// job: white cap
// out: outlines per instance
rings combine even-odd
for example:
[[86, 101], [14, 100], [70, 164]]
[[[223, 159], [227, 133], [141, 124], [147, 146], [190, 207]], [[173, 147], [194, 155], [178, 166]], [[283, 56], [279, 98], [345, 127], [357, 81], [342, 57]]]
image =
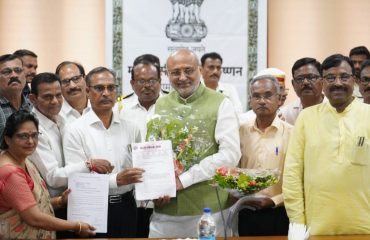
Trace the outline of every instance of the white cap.
[[257, 73], [254, 77], [254, 78], [265, 75], [271, 75], [275, 77], [280, 82], [284, 83], [285, 81], [285, 72], [279, 69], [275, 68], [266, 68]]

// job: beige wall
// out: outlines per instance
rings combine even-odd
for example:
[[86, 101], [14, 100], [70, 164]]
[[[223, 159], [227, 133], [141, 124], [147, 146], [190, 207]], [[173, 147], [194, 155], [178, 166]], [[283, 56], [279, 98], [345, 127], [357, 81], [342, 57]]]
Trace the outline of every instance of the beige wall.
[[96, 66], [105, 65], [105, 17], [104, 13], [105, 5], [105, 1], [101, 0], [0, 0], [0, 55], [13, 52], [18, 49], [23, 48], [34, 51], [38, 56], [39, 72], [49, 71], [54, 72], [57, 65], [64, 60], [71, 60], [81, 62], [87, 71]]
[[370, 32], [369, 28], [370, 14], [370, 0], [268, 0], [268, 67], [276, 67], [286, 72], [288, 85], [290, 89], [288, 102], [295, 98], [295, 94], [293, 89], [290, 84], [291, 76], [291, 67], [297, 59], [304, 57], [313, 57], [321, 62], [328, 56], [335, 53], [349, 54], [350, 49], [359, 45], [364, 45], [370, 48]]

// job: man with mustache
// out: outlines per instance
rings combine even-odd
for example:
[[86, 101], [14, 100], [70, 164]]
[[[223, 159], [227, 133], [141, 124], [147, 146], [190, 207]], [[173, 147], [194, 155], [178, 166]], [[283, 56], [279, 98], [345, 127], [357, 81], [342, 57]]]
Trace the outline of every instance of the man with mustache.
[[[147, 121], [154, 113], [154, 106], [159, 96], [165, 94], [161, 89], [161, 77], [160, 62], [159, 58], [151, 54], [145, 54], [138, 57], [134, 60], [131, 76], [131, 80], [130, 82], [134, 93], [122, 100], [122, 109], [120, 112], [120, 117], [124, 119], [134, 121], [140, 129], [142, 139], [145, 139], [146, 135], [146, 127]], [[150, 217], [153, 211], [153, 206], [152, 202], [138, 201], [138, 212], [137, 237], [145, 238], [148, 237]]]
[[363, 63], [361, 67], [360, 74], [360, 78], [356, 80], [359, 86], [359, 90], [364, 100], [364, 103], [370, 104], [370, 59], [363, 62]]
[[325, 95], [329, 101], [306, 108], [298, 116], [289, 144], [285, 164], [283, 179], [283, 189], [284, 201], [288, 216], [291, 223], [306, 224], [311, 230], [311, 235], [362, 234], [370, 234], [370, 190], [369, 186], [370, 180], [370, 105], [361, 102], [352, 95], [355, 82], [355, 71], [352, 61], [347, 57], [340, 54], [335, 54], [326, 58], [322, 64], [321, 71], [324, 80], [323, 85]]
[[26, 98], [30, 94], [32, 78], [33, 79], [37, 73], [37, 66], [38, 68], [37, 59], [37, 55], [33, 52], [29, 50], [23, 49], [21, 49], [16, 51], [13, 54], [17, 56], [22, 59], [23, 65], [24, 73], [26, 80], [26, 84], [23, 90], [23, 93]]
[[233, 85], [219, 81], [222, 73], [222, 66], [223, 60], [219, 53], [213, 52], [204, 54], [201, 58], [201, 67], [200, 69], [204, 83], [207, 87], [219, 92], [223, 94], [230, 99], [234, 106], [235, 110], [238, 115], [242, 113], [242, 105], [236, 89]]
[[25, 79], [22, 60], [17, 56], [13, 54], [6, 54], [1, 56], [0, 57], [0, 136], [1, 139], [7, 118], [13, 113], [20, 110], [24, 110], [31, 111], [32, 107], [31, 102], [27, 98], [23, 96], [22, 91], [26, 83], [26, 79]]
[[294, 89], [299, 99], [281, 108], [282, 118], [287, 122], [294, 125], [299, 113], [305, 108], [321, 103], [325, 99], [322, 90], [323, 82], [320, 74], [320, 70], [321, 64], [316, 59], [308, 57], [299, 59], [295, 62], [292, 68], [292, 74], [293, 78], [292, 83]]
[[[140, 142], [141, 138], [139, 130], [134, 123], [120, 118], [117, 111], [113, 111], [113, 107], [116, 102], [117, 96], [117, 89], [115, 73], [111, 70], [104, 67], [97, 67], [90, 71], [86, 76], [87, 93], [91, 104], [91, 110], [70, 124], [63, 139], [63, 147], [67, 170], [71, 164], [72, 167], [80, 172], [89, 172], [85, 165], [91, 159], [106, 159], [111, 164], [112, 172], [108, 171], [105, 173], [109, 174], [108, 219], [107, 234], [96, 234], [97, 237], [113, 238], [136, 237], [136, 219], [137, 213], [136, 204], [133, 194], [133, 184], [141, 182], [142, 174], [145, 170], [138, 168], [132, 168], [132, 163], [129, 145], [135, 142]], [[93, 172], [95, 168], [93, 163], [91, 164]]]
[[[370, 59], [370, 53], [368, 49], [364, 46], [359, 46], [350, 50], [349, 56], [354, 65], [355, 71], [355, 75], [358, 81], [359, 77], [360, 79], [360, 72], [361, 66], [364, 61], [368, 59]], [[357, 84], [355, 84], [354, 89], [354, 93], [352, 94], [358, 98], [362, 98], [362, 96], [360, 92], [359, 91], [359, 85]]]
[[[240, 130], [240, 139], [242, 156], [240, 162], [241, 168], [258, 169], [278, 169], [283, 172], [284, 161], [290, 136], [293, 129], [291, 125], [280, 119], [277, 113], [280, 101], [280, 86], [278, 81], [271, 75], [262, 75], [253, 79], [250, 84], [250, 102], [252, 109], [256, 115], [256, 120], [241, 125]], [[239, 223], [238, 230], [240, 236], [281, 235], [287, 235], [289, 222], [284, 206], [282, 191], [282, 175], [279, 182], [273, 186], [257, 193], [258, 198], [251, 200], [246, 200], [243, 204], [254, 208], [254, 210], [246, 209], [239, 212]]]
[[82, 65], [76, 62], [64, 61], [58, 65], [56, 69], [56, 73], [61, 80], [62, 93], [65, 101], [63, 103], [61, 112], [61, 116], [65, 119], [67, 123], [71, 123], [80, 117], [84, 114], [91, 110], [90, 102], [88, 100], [86, 89], [85, 75], [85, 71]]
[[161, 91], [161, 74], [159, 58], [151, 54], [145, 54], [136, 58], [134, 61], [131, 74], [131, 79], [130, 83], [134, 93], [129, 95], [122, 100], [122, 108], [120, 112], [120, 115], [123, 119], [132, 120], [138, 124], [143, 140], [146, 136], [146, 126], [147, 120], [154, 114], [154, 104], [160, 96], [168, 93]]

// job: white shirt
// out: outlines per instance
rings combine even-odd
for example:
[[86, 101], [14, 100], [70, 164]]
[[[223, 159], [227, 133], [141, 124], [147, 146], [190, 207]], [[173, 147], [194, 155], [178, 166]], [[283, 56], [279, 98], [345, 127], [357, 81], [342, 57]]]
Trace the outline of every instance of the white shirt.
[[[77, 119], [81, 117], [81, 114], [75, 109], [64, 99], [61, 111], [60, 110], [60, 115], [64, 118], [67, 123], [71, 123]], [[91, 109], [91, 105], [89, 100], [88, 99], [87, 106], [83, 111], [82, 114], [83, 115], [90, 111]]]
[[[303, 108], [300, 97], [298, 99], [285, 106], [280, 109], [280, 113], [282, 114], [282, 118], [287, 122], [292, 125], [295, 125], [296, 120], [299, 114], [303, 109]], [[323, 102], [327, 102], [328, 100], [324, 95], [323, 98]]]
[[119, 118], [118, 114], [113, 111], [112, 122], [108, 129], [105, 128], [103, 124], [94, 111], [89, 111], [70, 125], [67, 130], [63, 140], [63, 148], [67, 166], [79, 172], [90, 172], [85, 165], [85, 161], [89, 159], [106, 159], [115, 167], [110, 175], [109, 185], [110, 189], [109, 192], [111, 195], [118, 194], [122, 194], [129, 191], [133, 188], [133, 184], [120, 186], [117, 186], [116, 178], [118, 173], [123, 169], [132, 167], [131, 153], [129, 151], [129, 145], [134, 142], [140, 142], [140, 131], [133, 123]]
[[303, 107], [300, 98], [296, 99], [296, 100], [281, 108], [281, 112], [283, 119], [287, 122], [292, 125], [294, 125], [297, 118], [300, 112], [302, 111]]
[[216, 91], [218, 91], [225, 95], [231, 101], [233, 106], [235, 110], [238, 115], [242, 113], [243, 112], [243, 108], [238, 94], [236, 89], [234, 85], [226, 83], [219, 82]]
[[[123, 119], [134, 122], [139, 128], [140, 130], [141, 135], [141, 139], [144, 141], [146, 137], [147, 127], [147, 121], [151, 119], [154, 113], [154, 108], [155, 110], [154, 104], [147, 109], [141, 105], [136, 94], [135, 94], [129, 98], [123, 100], [122, 106], [122, 110], [120, 112], [120, 117]], [[160, 96], [162, 95], [161, 93]]]
[[40, 134], [37, 147], [35, 151], [29, 158], [36, 166], [44, 180], [46, 181], [48, 188], [51, 197], [59, 196], [67, 187], [67, 171], [64, 167], [65, 164], [64, 161], [62, 143], [62, 137], [64, 130], [65, 123], [63, 118], [60, 116], [57, 117], [57, 121], [56, 123], [51, 120], [38, 111], [35, 107], [32, 111], [35, 114], [39, 121], [39, 130]]

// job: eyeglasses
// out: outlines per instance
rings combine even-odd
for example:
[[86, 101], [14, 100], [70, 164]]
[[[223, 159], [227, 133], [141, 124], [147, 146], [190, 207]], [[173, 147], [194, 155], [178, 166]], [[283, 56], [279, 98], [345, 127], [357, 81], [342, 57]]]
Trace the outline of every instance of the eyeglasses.
[[20, 139], [18, 140], [26, 141], [30, 139], [31, 137], [33, 141], [37, 141], [39, 137], [40, 134], [41, 136], [41, 133], [39, 132], [35, 132], [33, 133], [17, 133], [15, 134], [16, 138]]
[[366, 76], [362, 77], [361, 77], [359, 81], [362, 85], [367, 86], [370, 82], [370, 77], [364, 77]]
[[83, 75], [81, 74], [82, 75], [75, 76], [68, 79], [61, 80], [61, 84], [65, 86], [69, 85], [71, 81], [76, 84], [82, 79]]
[[351, 74], [343, 73], [339, 75], [329, 74], [323, 77], [328, 83], [334, 83], [338, 77], [341, 82], [347, 82], [352, 76]]
[[15, 72], [17, 74], [21, 74], [23, 71], [23, 69], [18, 67], [16, 67], [12, 69], [10, 68], [6, 68], [2, 70], [1, 70], [0, 74], [6, 77], [10, 75], [11, 75], [12, 72]]
[[141, 86], [147, 85], [152, 86], [158, 82], [160, 81], [155, 79], [145, 80], [141, 79], [139, 80], [135, 80], [136, 83]]
[[267, 93], [263, 95], [257, 94], [252, 94], [251, 98], [256, 101], [261, 101], [263, 99], [269, 101], [271, 101], [272, 100], [274, 96], [280, 96], [277, 94], [271, 93]]
[[181, 69], [177, 69], [172, 71], [168, 71], [168, 74], [173, 77], [180, 77], [183, 72], [185, 76], [188, 77], [192, 75], [194, 73], [195, 69], [191, 68], [186, 68], [182, 70]]
[[88, 86], [93, 89], [95, 89], [93, 90], [99, 93], [103, 93], [106, 89], [109, 93], [116, 92], [117, 87], [119, 86], [117, 85], [112, 84], [110, 85], [100, 85]]
[[309, 82], [314, 82], [319, 79], [321, 78], [319, 77], [321, 76], [312, 74], [308, 74], [306, 75], [302, 75], [298, 76], [293, 79], [296, 83], [302, 84], [303, 83], [305, 79]]

